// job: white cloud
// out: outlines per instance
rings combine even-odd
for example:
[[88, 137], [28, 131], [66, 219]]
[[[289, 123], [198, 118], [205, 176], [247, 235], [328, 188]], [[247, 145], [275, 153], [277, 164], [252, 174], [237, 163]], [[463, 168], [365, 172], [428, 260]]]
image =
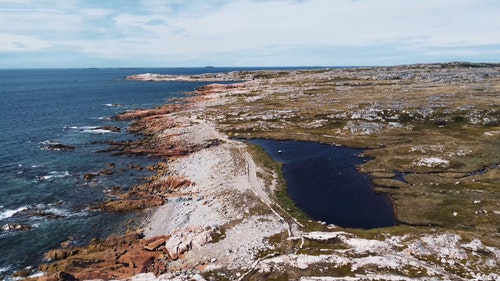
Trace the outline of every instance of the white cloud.
[[254, 2], [250, 1], [233, 1], [220, 9], [197, 19], [179, 19], [178, 23], [187, 30], [187, 34], [199, 40], [224, 38], [231, 44], [256, 46], [277, 43], [283, 44], [306, 43], [320, 43], [336, 45], [359, 45], [377, 42], [404, 42], [417, 39], [423, 44], [442, 45], [465, 44], [500, 44], [500, 36], [491, 36], [494, 31], [500, 30], [500, 23], [496, 19], [497, 10], [482, 11], [471, 1], [439, 1], [354, 1], [337, 1], [315, 0], [293, 4], [283, 1]]
[[[77, 56], [129, 61], [134, 64], [141, 60], [167, 64], [172, 61], [195, 64], [210, 58], [232, 64], [239, 62], [263, 61], [269, 64], [288, 62], [292, 64], [303, 64], [321, 62], [332, 64], [341, 59], [356, 62], [361, 57], [367, 60], [374, 59], [365, 55], [396, 59], [403, 54], [420, 54], [422, 58], [438, 56], [458, 56], [463, 53], [464, 61], [483, 52], [490, 54], [490, 60], [494, 60], [499, 53], [485, 50], [481, 47], [500, 45], [500, 22], [496, 19], [500, 11], [500, 2], [493, 0], [418, 0], [411, 1], [389, 0], [305, 0], [301, 1], [283, 0], [219, 0], [215, 1], [197, 0], [141, 0], [121, 2], [67, 1], [47, 1], [42, 3], [34, 0], [2, 0], [0, 7], [0, 53], [14, 51], [18, 52], [43, 50], [45, 55], [50, 55], [50, 47], [63, 48]], [[384, 48], [400, 54], [390, 54]]]
[[53, 46], [51, 42], [40, 39], [34, 36], [18, 35], [6, 33], [0, 33], [0, 44], [1, 48], [0, 51], [4, 51], [9, 52], [13, 51], [22, 52], [31, 52], [46, 48]]
[[80, 12], [84, 17], [91, 18], [100, 18], [108, 16], [114, 13], [112, 11], [108, 9], [90, 8], [84, 8], [86, 9], [81, 9]]
[[72, 32], [80, 31], [83, 23], [82, 15], [74, 14], [68, 14], [63, 11], [55, 9], [0, 9], [0, 31], [21, 34], [34, 34], [40, 32], [51, 32], [54, 34]]

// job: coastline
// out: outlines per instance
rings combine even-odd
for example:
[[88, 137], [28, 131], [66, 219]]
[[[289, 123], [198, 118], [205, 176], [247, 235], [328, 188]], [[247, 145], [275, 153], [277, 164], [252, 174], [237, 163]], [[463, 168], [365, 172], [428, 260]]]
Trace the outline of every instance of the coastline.
[[[116, 144], [109, 150], [117, 150], [124, 155], [146, 154], [165, 158], [154, 169], [157, 174], [146, 184], [127, 193], [119, 195], [120, 199], [105, 201], [98, 207], [105, 211], [123, 211], [156, 208], [140, 229], [120, 237], [108, 237], [105, 241], [78, 249], [56, 249], [46, 253], [46, 259], [53, 262], [41, 266], [41, 270], [49, 273], [38, 280], [50, 280], [60, 278], [62, 271], [80, 280], [93, 279], [116, 279], [128, 278], [143, 271], [156, 270], [154, 274], [173, 277], [180, 274], [187, 278], [191, 278], [200, 272], [225, 268], [237, 271], [241, 277], [254, 268], [255, 256], [269, 247], [266, 238], [288, 231], [291, 227], [273, 208], [273, 203], [263, 186], [263, 182], [256, 175], [258, 169], [243, 143], [231, 140], [225, 135], [218, 132], [214, 125], [196, 117], [197, 113], [204, 110], [205, 106], [220, 102], [218, 98], [229, 89], [239, 91], [245, 84], [238, 83], [225, 85], [214, 84], [199, 88], [192, 96], [185, 98], [186, 103], [166, 105], [155, 109], [130, 111], [113, 117], [120, 120], [132, 120], [129, 131], [145, 136], [136, 143]], [[98, 248], [102, 251], [120, 252], [119, 246], [124, 243], [130, 249], [124, 250], [138, 256], [147, 255], [136, 259], [132, 258], [128, 263], [119, 256], [108, 253], [94, 253], [90, 248]], [[97, 265], [97, 267], [87, 264], [83, 267], [74, 266], [74, 260], [87, 260], [96, 256], [108, 261], [106, 266]], [[121, 269], [111, 266], [113, 259], [126, 264], [131, 270]], [[159, 242], [166, 244], [159, 247], [148, 246]], [[166, 181], [168, 186], [163, 191], [158, 190]], [[115, 239], [123, 242], [109, 243]]]
[[[275, 202], [278, 175], [273, 171], [255, 162], [246, 145], [228, 138], [240, 136], [246, 129], [243, 124], [240, 132], [225, 128], [218, 121], [228, 116], [213, 109], [231, 104], [228, 100], [240, 96], [249, 101], [256, 101], [271, 94], [262, 89], [263, 80], [256, 79], [241, 83], [225, 85], [211, 85], [203, 87], [177, 105], [145, 111], [136, 111], [137, 115], [129, 114], [126, 118], [134, 120], [131, 125], [132, 130], [147, 136], [147, 141], [129, 150], [128, 153], [147, 153], [170, 158], [159, 169], [149, 186], [164, 186], [162, 190], [153, 189], [154, 196], [161, 198], [163, 203], [149, 207], [157, 207], [141, 232], [145, 237], [134, 236], [141, 243], [126, 242], [127, 250], [117, 259], [131, 270], [110, 270], [106, 276], [97, 274], [94, 270], [83, 276], [81, 271], [74, 274], [77, 278], [83, 279], [180, 280], [203, 280], [207, 278], [241, 280], [250, 275], [258, 281], [272, 276], [293, 278], [306, 272], [308, 276], [330, 276], [328, 280], [338, 280], [347, 277], [357, 280], [372, 280], [398, 278], [404, 280], [431, 276], [447, 278], [499, 278], [494, 269], [500, 261], [499, 247], [485, 245], [479, 239], [462, 239], [461, 232], [448, 229], [423, 229], [404, 226], [370, 232], [340, 229], [317, 222], [297, 221]], [[479, 260], [475, 265], [464, 265], [460, 274], [447, 267], [472, 256]], [[258, 72], [266, 78], [277, 82], [284, 75], [277, 72]], [[135, 255], [143, 258], [128, 261], [122, 257], [137, 250]], [[378, 179], [383, 187], [395, 183], [383, 177]], [[318, 78], [313, 71], [293, 74]], [[336, 142], [344, 143], [348, 136], [341, 136]], [[405, 273], [405, 268], [415, 268], [415, 272]], [[303, 135], [291, 133], [298, 139], [307, 138]], [[429, 261], [429, 255], [442, 262]], [[367, 166], [361, 170], [374, 174]], [[68, 254], [68, 258], [78, 258], [76, 254]], [[164, 183], [183, 182], [178, 186]], [[250, 94], [260, 91], [261, 97]], [[249, 137], [259, 137], [258, 132]]]

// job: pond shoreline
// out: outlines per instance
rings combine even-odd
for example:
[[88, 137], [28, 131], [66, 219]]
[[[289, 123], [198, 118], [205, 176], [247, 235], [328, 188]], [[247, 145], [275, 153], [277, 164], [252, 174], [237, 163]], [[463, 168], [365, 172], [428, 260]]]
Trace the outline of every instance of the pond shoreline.
[[[289, 196], [295, 201], [298, 207], [313, 219], [347, 228], [361, 228], [366, 229], [395, 226], [394, 207], [389, 196], [376, 194], [370, 178], [359, 171], [358, 167], [366, 160], [359, 156], [364, 150], [319, 144], [310, 142], [290, 141], [277, 141], [254, 139], [249, 142], [262, 146], [269, 153], [274, 160], [283, 164], [283, 171]], [[365, 218], [368, 215], [370, 219]]]

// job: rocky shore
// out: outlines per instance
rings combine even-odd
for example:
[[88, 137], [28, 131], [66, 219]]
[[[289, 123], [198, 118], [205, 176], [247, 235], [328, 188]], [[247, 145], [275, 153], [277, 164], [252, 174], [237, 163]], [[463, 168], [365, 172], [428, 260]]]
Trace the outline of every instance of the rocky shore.
[[[409, 280], [499, 280], [500, 256], [498, 226], [500, 221], [499, 172], [495, 165], [500, 163], [499, 135], [500, 67], [496, 65], [454, 63], [374, 68], [239, 72], [225, 74], [176, 77], [147, 74], [128, 78], [151, 81], [173, 81], [191, 79], [198, 81], [247, 81], [228, 85], [216, 84], [203, 87], [181, 101], [154, 109], [129, 111], [115, 117], [121, 120], [131, 120], [130, 132], [144, 136], [140, 141], [113, 144], [111, 148], [120, 153], [150, 155], [163, 159], [151, 169], [157, 173], [146, 183], [126, 193], [115, 192], [111, 199], [95, 207], [105, 211], [125, 211], [151, 208], [151, 215], [143, 227], [122, 236], [113, 236], [101, 241], [96, 240], [84, 247], [65, 245], [46, 254], [47, 263], [39, 267], [44, 274], [39, 280]], [[365, 154], [374, 159], [359, 168], [372, 176], [376, 190], [392, 196], [400, 226], [366, 231], [340, 228], [304, 218], [281, 194], [283, 186], [278, 166], [258, 149], [231, 137], [311, 140], [332, 144], [371, 148]], [[396, 173], [406, 173], [403, 181], [393, 178]]]

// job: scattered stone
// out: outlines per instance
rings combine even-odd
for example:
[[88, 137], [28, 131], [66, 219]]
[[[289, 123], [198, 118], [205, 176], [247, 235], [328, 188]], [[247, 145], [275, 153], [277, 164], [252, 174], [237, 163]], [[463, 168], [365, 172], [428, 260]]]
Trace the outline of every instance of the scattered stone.
[[305, 233], [301, 236], [303, 237], [310, 240], [328, 242], [338, 242], [344, 240], [349, 237], [355, 236], [349, 233], [338, 231], [340, 232], [311, 232]]
[[26, 231], [31, 230], [31, 226], [26, 224], [10, 223], [6, 223], [8, 224], [3, 225], [1, 229], [1, 230], [5, 232], [22, 231]]

